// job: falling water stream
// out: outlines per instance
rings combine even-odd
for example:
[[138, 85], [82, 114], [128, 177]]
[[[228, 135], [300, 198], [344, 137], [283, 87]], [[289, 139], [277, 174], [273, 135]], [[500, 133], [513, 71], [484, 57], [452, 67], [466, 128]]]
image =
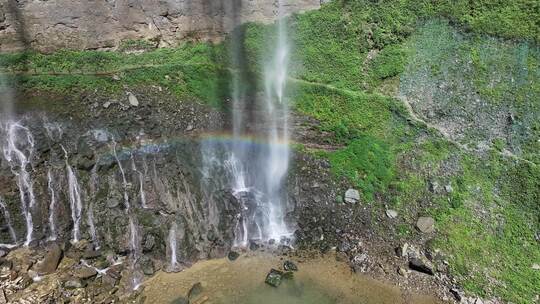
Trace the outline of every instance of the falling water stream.
[[[286, 198], [284, 196], [284, 181], [287, 175], [289, 163], [288, 109], [285, 94], [289, 56], [289, 50], [283, 1], [279, 1], [277, 28], [277, 37], [271, 57], [264, 65], [264, 93], [262, 99], [252, 95], [246, 87], [249, 81], [244, 74], [245, 60], [241, 45], [244, 43], [240, 34], [233, 34], [233, 42], [231, 54], [233, 65], [241, 71], [232, 73], [233, 125], [233, 143], [225, 145], [226, 154], [223, 164], [231, 176], [230, 186], [233, 194], [241, 204], [241, 211], [235, 231], [235, 246], [245, 247], [252, 238], [264, 241], [274, 240], [278, 241], [291, 236], [291, 232], [285, 221]], [[255, 136], [265, 144], [256, 144], [243, 140], [246, 135]], [[261, 121], [262, 125], [255, 128], [247, 125], [255, 119]]]
[[54, 181], [53, 177], [50, 167], [47, 172], [47, 176], [48, 182], [47, 182], [49, 194], [50, 195], [49, 214], [48, 220], [49, 224], [50, 235], [49, 236], [49, 240], [53, 241], [57, 239], [56, 218], [56, 212], [55, 214], [56, 207], [56, 203], [57, 199], [56, 192], [54, 188], [53, 179]]
[[35, 146], [34, 139], [29, 129], [17, 122], [9, 120], [3, 126], [4, 135], [3, 154], [16, 178], [17, 186], [18, 186], [22, 212], [26, 223], [26, 236], [24, 244], [27, 247], [33, 239], [33, 222], [31, 210], [36, 205], [36, 201], [34, 192], [32, 179], [28, 170], [31, 166], [31, 160]]
[[66, 149], [62, 146], [65, 156], [65, 160], [67, 173], [68, 189], [68, 194], [70, 205], [71, 211], [71, 215], [73, 223], [72, 242], [76, 243], [80, 241], [81, 234], [80, 229], [81, 218], [82, 218], [83, 205], [81, 193], [81, 188], [78, 182], [78, 180], [73, 168], [69, 163], [68, 153]]

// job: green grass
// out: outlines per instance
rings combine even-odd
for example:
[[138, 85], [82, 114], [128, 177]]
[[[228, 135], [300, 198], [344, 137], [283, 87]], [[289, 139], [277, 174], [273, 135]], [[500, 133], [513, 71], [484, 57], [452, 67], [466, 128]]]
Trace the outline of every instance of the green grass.
[[[223, 60], [223, 47], [219, 45], [203, 44], [187, 44], [181, 47], [173, 49], [157, 49], [137, 54], [131, 54], [120, 52], [78, 51], [63, 50], [49, 55], [30, 52], [10, 54], [0, 54], [0, 66], [6, 73], [8, 79], [23, 89], [37, 89], [63, 93], [74, 93], [83, 91], [96, 90], [107, 93], [119, 92], [127, 86], [158, 85], [169, 90], [180, 98], [194, 97], [208, 104], [219, 106], [228, 95], [229, 88], [228, 79], [228, 73]], [[131, 43], [129, 47], [140, 46], [139, 44]], [[120, 80], [112, 80], [113, 76], [117, 76]]]

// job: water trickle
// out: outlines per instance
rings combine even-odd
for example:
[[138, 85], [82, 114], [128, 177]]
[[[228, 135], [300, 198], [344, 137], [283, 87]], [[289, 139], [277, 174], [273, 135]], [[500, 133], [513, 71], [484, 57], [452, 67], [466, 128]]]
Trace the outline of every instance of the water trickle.
[[15, 231], [12, 225], [12, 223], [11, 216], [3, 198], [1, 196], [0, 199], [0, 208], [6, 222], [8, 229], [10, 235], [14, 244], [18, 243], [17, 242], [17, 239]]
[[114, 137], [111, 138], [112, 144], [113, 154], [117, 163], [121, 174], [123, 186], [124, 204], [129, 213], [130, 208], [131, 208], [129, 200], [128, 189], [127, 190], [128, 185], [124, 169], [120, 160], [116, 149], [117, 144], [114, 138]]
[[52, 241], [56, 240], [57, 238], [56, 219], [56, 204], [57, 198], [56, 193], [53, 182], [53, 175], [50, 168], [48, 169], [47, 176], [48, 182], [47, 184], [50, 197], [49, 212], [48, 223], [49, 221], [49, 232], [50, 234], [48, 239]]
[[31, 167], [31, 160], [35, 150], [34, 139], [29, 129], [18, 122], [9, 120], [3, 125], [4, 137], [4, 142], [2, 145], [4, 157], [8, 163], [13, 173], [16, 177], [16, 180], [19, 191], [22, 212], [26, 223], [26, 236], [24, 245], [28, 246], [33, 238], [33, 223], [31, 211], [36, 203], [33, 187], [33, 182], [27, 168]]
[[130, 242], [130, 252], [131, 266], [130, 264], [131, 270], [131, 284], [133, 290], [137, 290], [141, 285], [143, 281], [143, 277], [138, 267], [138, 261], [142, 253], [140, 246], [140, 239], [138, 231], [137, 226], [132, 215], [130, 215], [129, 218]]
[[[131, 154], [132, 170], [137, 174], [139, 181], [139, 196], [142, 208], [145, 209], [147, 208], [146, 201], [146, 195], [144, 189], [144, 184], [145, 176], [142, 172], [137, 169], [135, 160], [133, 154]], [[145, 159], [142, 160], [145, 161]]]
[[80, 242], [80, 221], [81, 223], [83, 204], [81, 194], [81, 189], [76, 175], [72, 167], [69, 163], [69, 159], [67, 150], [62, 146], [61, 147], [65, 156], [65, 163], [67, 172], [68, 190], [68, 194], [70, 205], [71, 211], [71, 215], [73, 223], [72, 242]]

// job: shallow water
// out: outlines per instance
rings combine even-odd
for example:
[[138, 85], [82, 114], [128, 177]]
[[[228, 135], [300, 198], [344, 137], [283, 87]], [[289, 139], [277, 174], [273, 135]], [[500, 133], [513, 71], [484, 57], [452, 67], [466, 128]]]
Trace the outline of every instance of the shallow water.
[[201, 282], [204, 288], [201, 296], [205, 300], [199, 303], [212, 304], [352, 304], [413, 304], [429, 304], [442, 303], [433, 297], [420, 295], [413, 295], [405, 293], [395, 286], [374, 280], [364, 276], [352, 273], [346, 263], [338, 262], [330, 255], [303, 261], [296, 261], [300, 271], [294, 273], [294, 279], [282, 283], [277, 289], [265, 284], [264, 280], [267, 273], [271, 268], [279, 268], [283, 261], [278, 257], [270, 255], [258, 254], [256, 255], [245, 255], [233, 262], [223, 259], [199, 262], [192, 267], [180, 273], [160, 273], [145, 283], [145, 289], [146, 303], [169, 303], [181, 296], [185, 296], [194, 283]]

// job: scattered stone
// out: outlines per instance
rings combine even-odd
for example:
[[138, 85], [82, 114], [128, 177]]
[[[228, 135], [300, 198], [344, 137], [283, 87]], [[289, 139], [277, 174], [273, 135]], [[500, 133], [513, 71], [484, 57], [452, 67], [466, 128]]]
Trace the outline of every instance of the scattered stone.
[[437, 181], [429, 181], [429, 187], [428, 185], [430, 192], [434, 193], [438, 192], [440, 186], [439, 185]]
[[241, 255], [238, 252], [234, 251], [230, 251], [228, 254], [228, 258], [230, 261], [234, 261]]
[[288, 261], [285, 261], [283, 265], [283, 269], [286, 271], [298, 271], [298, 268], [296, 264], [291, 261], [287, 260]]
[[144, 256], [145, 257], [141, 258], [139, 263], [141, 267], [142, 272], [146, 275], [153, 275], [155, 272], [155, 266], [153, 261], [151, 258]]
[[8, 252], [4, 251], [5, 250], [0, 250], [0, 258], [1, 258], [7, 255]]
[[84, 267], [77, 269], [73, 272], [73, 276], [79, 279], [83, 280], [91, 278], [97, 275], [97, 271], [93, 268], [84, 266]]
[[265, 281], [265, 283], [269, 285], [274, 287], [278, 287], [281, 283], [283, 278], [284, 273], [280, 271], [275, 269], [271, 269], [269, 273], [267, 275]]
[[120, 81], [121, 80], [120, 76], [115, 74], [115, 75], [112, 76], [112, 79], [116, 81]]
[[188, 132], [193, 130], [194, 128], [195, 127], [191, 124], [189, 124], [185, 129], [185, 131], [189, 131]]
[[249, 248], [251, 251], [255, 251], [262, 247], [262, 243], [258, 240], [250, 240]]
[[64, 282], [64, 287], [67, 289], [75, 289], [82, 288], [85, 286], [81, 280], [77, 278], [71, 278]]
[[367, 272], [369, 265], [369, 258], [367, 254], [366, 253], [362, 253], [354, 256], [351, 261], [351, 265], [354, 272], [358, 273], [362, 273]]
[[435, 230], [435, 222], [433, 218], [431, 217], [420, 217], [417, 221], [416, 227], [417, 227], [420, 232], [425, 233], [433, 233]]
[[461, 302], [461, 301], [463, 298], [463, 293], [459, 290], [455, 288], [451, 288], [450, 291], [450, 292], [454, 297], [457, 302]]
[[120, 201], [119, 200], [115, 198], [110, 198], [112, 199], [107, 200], [106, 204], [107, 208], [113, 209], [114, 208], [118, 207], [120, 205]]
[[397, 211], [390, 209], [388, 210], [386, 210], [386, 214], [388, 218], [393, 219], [397, 217], [398, 215]]
[[540, 270], [540, 264], [534, 263], [536, 264], [533, 264], [531, 268], [534, 270]]
[[53, 243], [49, 248], [44, 258], [38, 266], [37, 270], [40, 275], [45, 275], [50, 274], [55, 272], [62, 258], [63, 253], [61, 249], [57, 243]]
[[128, 93], [128, 100], [130, 105], [134, 107], [138, 107], [139, 106], [139, 102], [137, 98], [133, 93], [129, 92]]
[[108, 101], [104, 103], [103, 106], [104, 109], [108, 109], [110, 107], [111, 103], [111, 102]]
[[190, 302], [197, 298], [203, 291], [203, 287], [201, 283], [202, 282], [197, 282], [191, 287], [188, 293], [188, 298]]
[[145, 239], [143, 246], [143, 250], [146, 252], [147, 252], [151, 251], [154, 247], [156, 242], [155, 238], [153, 234], [148, 234]]
[[352, 189], [348, 189], [345, 194], [344, 201], [345, 199], [345, 202], [352, 204], [359, 202], [360, 198], [360, 194], [358, 190]]
[[420, 259], [416, 258], [413, 258], [409, 260], [409, 268], [416, 271], [430, 275], [434, 275], [434, 273], [431, 267], [429, 266]]
[[449, 184], [445, 186], [445, 191], [448, 193], [452, 193], [453, 191], [453, 186], [452, 188], [451, 184]]
[[397, 273], [405, 278], [409, 277], [408, 276], [408, 271], [404, 268], [403, 267], [399, 267], [397, 272], [399, 272]]

